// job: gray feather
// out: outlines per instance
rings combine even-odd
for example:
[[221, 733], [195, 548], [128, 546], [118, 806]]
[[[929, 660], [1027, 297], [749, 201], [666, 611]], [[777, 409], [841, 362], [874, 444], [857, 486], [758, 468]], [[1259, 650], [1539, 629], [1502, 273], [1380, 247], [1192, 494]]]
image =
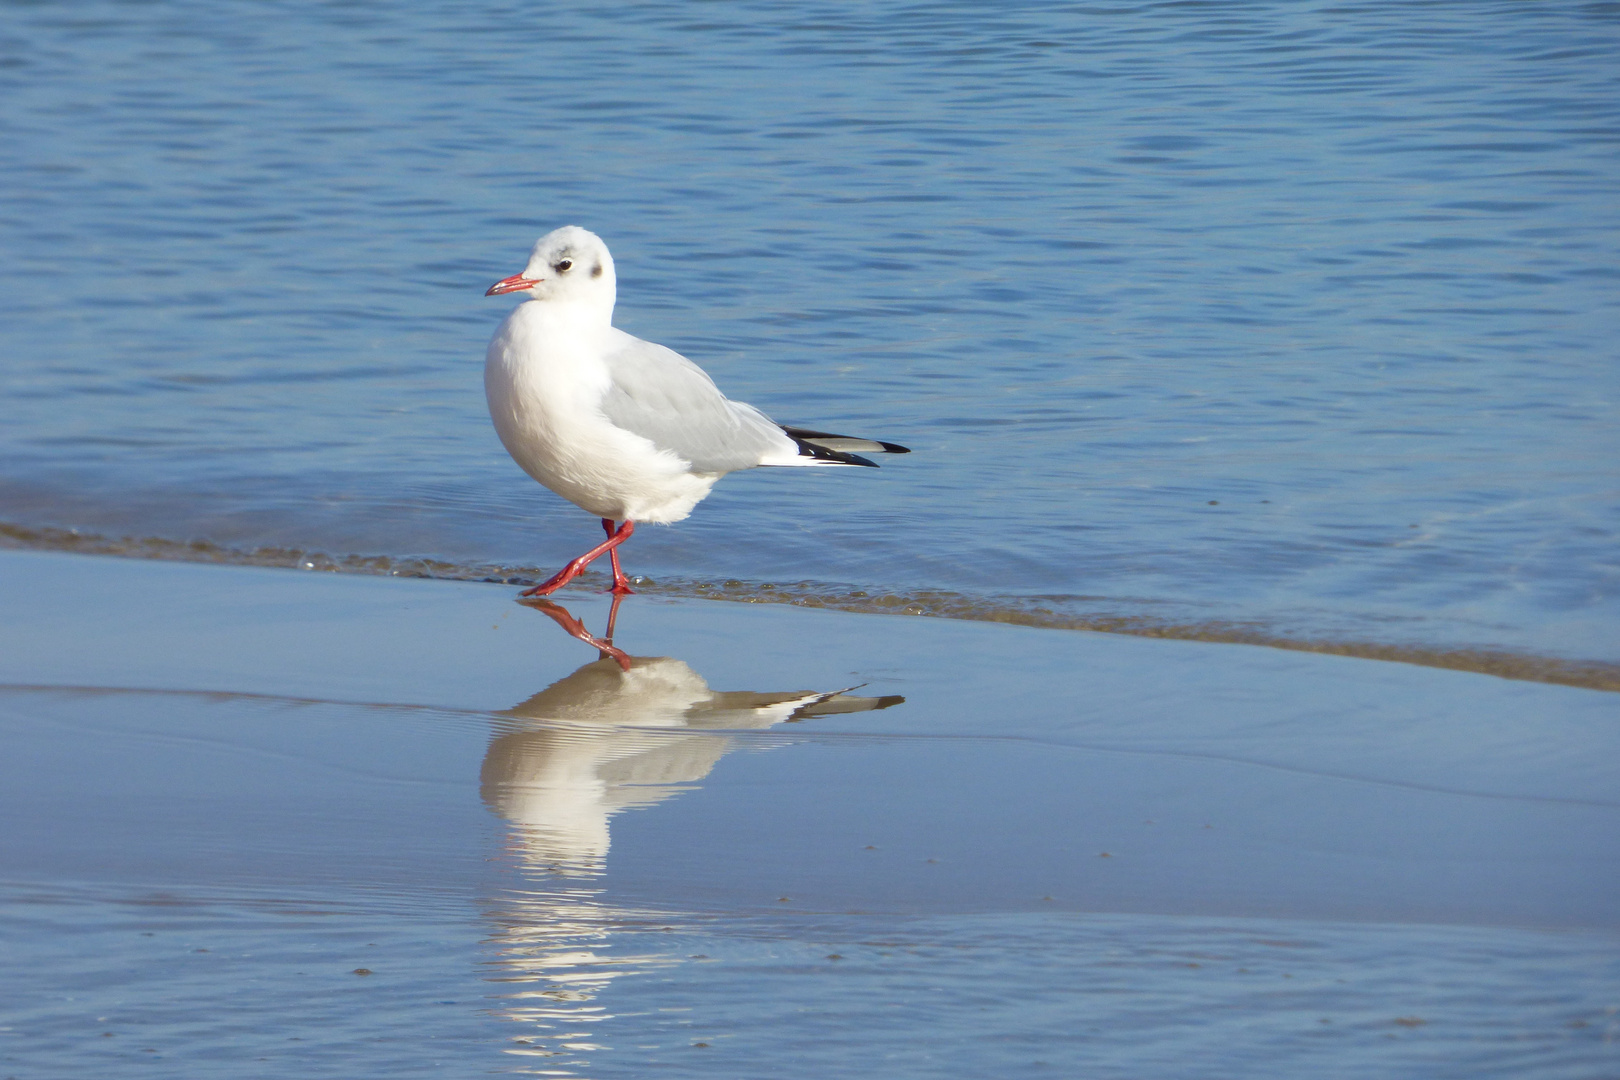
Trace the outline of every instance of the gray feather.
[[690, 464], [695, 472], [723, 473], [759, 465], [763, 456], [792, 444], [780, 428], [754, 407], [727, 399], [699, 366], [672, 350], [615, 330], [615, 342], [605, 358], [612, 382], [601, 403], [602, 411], [613, 424], [649, 440], [661, 450], [669, 450]]

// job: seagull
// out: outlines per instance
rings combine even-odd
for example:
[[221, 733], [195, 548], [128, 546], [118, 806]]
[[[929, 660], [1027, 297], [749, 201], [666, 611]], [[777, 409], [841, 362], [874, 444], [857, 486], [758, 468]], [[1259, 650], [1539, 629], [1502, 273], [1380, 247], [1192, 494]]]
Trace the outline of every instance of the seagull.
[[634, 592], [620, 566], [617, 548], [632, 535], [635, 523], [671, 523], [684, 520], [724, 474], [758, 466], [877, 466], [861, 453], [905, 454], [909, 449], [896, 444], [779, 425], [754, 406], [728, 399], [697, 364], [667, 347], [646, 341], [611, 326], [617, 290], [614, 262], [602, 238], [579, 226], [564, 226], [538, 239], [524, 272], [497, 281], [484, 295], [526, 294], [526, 299], [501, 323], [486, 352], [485, 391], [494, 427], [511, 457], [532, 478], [601, 520], [607, 539], [521, 595], [546, 596], [564, 586], [601, 555], [610, 554], [616, 595]]

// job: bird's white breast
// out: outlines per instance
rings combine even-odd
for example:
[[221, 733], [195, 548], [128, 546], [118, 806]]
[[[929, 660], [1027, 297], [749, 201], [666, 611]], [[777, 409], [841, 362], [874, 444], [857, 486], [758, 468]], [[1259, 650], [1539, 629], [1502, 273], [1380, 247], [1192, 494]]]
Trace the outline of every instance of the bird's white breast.
[[649, 440], [615, 426], [602, 414], [601, 403], [612, 381], [603, 357], [613, 331], [606, 320], [589, 318], [569, 304], [532, 301], [517, 306], [493, 337], [486, 357], [485, 388], [492, 420], [502, 443], [516, 462], [533, 478], [595, 516], [606, 518], [659, 523], [683, 520], [719, 477], [692, 473], [678, 456], [658, 450]]

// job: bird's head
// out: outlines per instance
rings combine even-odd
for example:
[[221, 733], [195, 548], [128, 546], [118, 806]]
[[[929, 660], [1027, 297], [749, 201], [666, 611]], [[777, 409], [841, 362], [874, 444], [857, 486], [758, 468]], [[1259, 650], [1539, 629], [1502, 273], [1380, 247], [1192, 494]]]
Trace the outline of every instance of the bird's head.
[[487, 296], [524, 292], [529, 299], [551, 302], [574, 303], [603, 308], [611, 315], [616, 293], [616, 278], [613, 260], [605, 243], [595, 234], [579, 226], [564, 226], [538, 239], [524, 272], [498, 281], [487, 290]]

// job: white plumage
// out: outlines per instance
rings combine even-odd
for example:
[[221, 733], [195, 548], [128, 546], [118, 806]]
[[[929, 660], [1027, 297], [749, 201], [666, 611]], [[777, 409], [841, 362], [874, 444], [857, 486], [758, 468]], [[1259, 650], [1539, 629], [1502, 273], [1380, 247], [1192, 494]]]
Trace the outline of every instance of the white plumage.
[[852, 452], [906, 453], [894, 444], [779, 426], [753, 406], [727, 399], [700, 367], [671, 349], [635, 337], [610, 325], [617, 292], [613, 259], [602, 239], [581, 227], [567, 225], [539, 239], [524, 271], [494, 284], [486, 295], [525, 292], [529, 298], [506, 318], [488, 346], [484, 387], [494, 425], [509, 454], [534, 479], [602, 520], [609, 539], [524, 595], [543, 595], [558, 589], [602, 553], [612, 553], [616, 592], [630, 591], [618, 564], [616, 547], [633, 532], [633, 522], [669, 523], [685, 519], [725, 473], [758, 466], [875, 465]]

